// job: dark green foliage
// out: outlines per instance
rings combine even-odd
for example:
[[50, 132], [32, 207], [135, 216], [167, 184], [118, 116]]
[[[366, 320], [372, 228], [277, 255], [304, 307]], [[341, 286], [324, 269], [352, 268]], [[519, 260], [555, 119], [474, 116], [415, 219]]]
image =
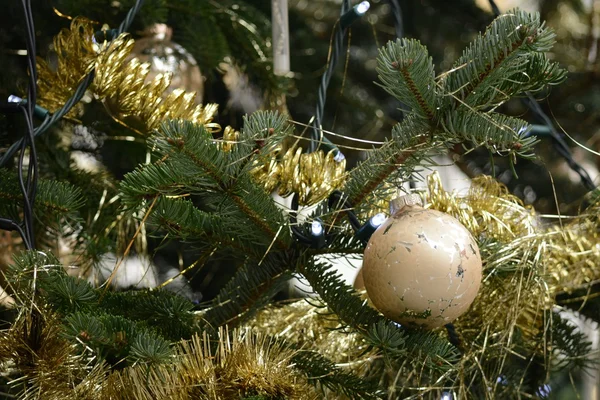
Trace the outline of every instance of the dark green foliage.
[[533, 157], [532, 148], [538, 141], [537, 137], [528, 135], [531, 129], [530, 125], [525, 121], [496, 113], [478, 113], [464, 108], [448, 114], [442, 124], [445, 130], [455, 135], [457, 141], [466, 142], [470, 142], [477, 146], [493, 148], [500, 154], [508, 154], [513, 152], [523, 157]]
[[17, 294], [16, 301], [20, 304], [24, 304], [31, 298], [34, 289], [33, 282], [34, 277], [41, 276], [48, 276], [49, 273], [65, 273], [61, 269], [63, 268], [57, 257], [52, 252], [28, 251], [24, 251], [13, 256], [13, 263], [9, 265], [4, 275], [9, 287], [8, 289]]
[[482, 146], [492, 153], [508, 156], [513, 170], [518, 156], [530, 158], [536, 139], [527, 136], [530, 129], [527, 122], [495, 113], [494, 109], [507, 100], [526, 91], [538, 91], [549, 85], [563, 82], [567, 73], [550, 61], [545, 54], [554, 44], [554, 33], [540, 22], [539, 15], [515, 10], [494, 20], [484, 35], [477, 38], [456, 62], [449, 72], [434, 76], [434, 67], [425, 47], [414, 39], [397, 40], [380, 49], [377, 70], [384, 89], [409, 107], [405, 119], [394, 127], [392, 141], [372, 152], [364, 163], [353, 171], [345, 189], [354, 205], [360, 209], [368, 195], [379, 189], [384, 182], [393, 182], [400, 174], [412, 172], [414, 163], [424, 167], [422, 160], [438, 151], [446, 152], [445, 147], [459, 143]]
[[122, 368], [135, 362], [154, 363], [161, 363], [167, 361], [171, 354], [170, 343], [155, 332], [141, 325], [120, 316], [99, 313], [87, 314], [77, 312], [65, 318], [65, 336], [81, 346], [81, 351], [85, 352], [91, 349], [94, 355], [108, 362], [115, 367]]
[[559, 364], [553, 367], [558, 370], [571, 370], [575, 368], [581, 368], [596, 367], [596, 362], [589, 359], [592, 352], [592, 344], [589, 340], [588, 336], [567, 320], [556, 313], [552, 313], [552, 349], [558, 356]]
[[[36, 198], [34, 206], [34, 213], [45, 224], [50, 224], [57, 229], [64, 227], [65, 217], [68, 223], [74, 224], [78, 217], [78, 211], [83, 205], [81, 192], [80, 189], [68, 183], [42, 179], [38, 181], [38, 186]], [[17, 174], [5, 168], [0, 168], [0, 216], [18, 219], [18, 214], [22, 207], [22, 195]]]
[[106, 292], [98, 304], [98, 308], [113, 315], [119, 315], [131, 320], [144, 324], [152, 328], [171, 341], [177, 341], [183, 339], [189, 339], [196, 330], [195, 321], [192, 311], [193, 304], [181, 296], [165, 290], [147, 291]]
[[448, 74], [444, 82], [444, 88], [449, 97], [460, 99], [460, 103], [478, 109], [484, 109], [496, 106], [514, 96], [527, 91], [536, 91], [549, 84], [558, 84], [566, 78], [566, 72], [547, 60], [543, 53], [549, 51], [554, 43], [554, 33], [541, 22], [538, 14], [531, 14], [518, 10], [512, 10], [497, 19], [489, 26], [484, 35], [479, 35], [463, 53], [453, 66], [453, 72]]
[[[252, 168], [252, 163], [247, 161], [259, 159], [266, 156], [271, 156], [273, 151], [293, 132], [293, 128], [288, 122], [286, 116], [277, 112], [267, 111], [259, 111], [244, 117], [243, 128], [240, 133], [240, 137], [237, 143], [232, 150], [233, 158], [243, 162], [248, 168]], [[253, 156], [257, 151], [257, 155]]]
[[64, 274], [60, 272], [49, 273], [46, 278], [41, 280], [41, 286], [44, 291], [50, 305], [57, 311], [63, 314], [68, 314], [80, 311], [96, 308], [97, 296], [97, 292], [93, 289], [89, 283], [80, 279]]
[[382, 87], [390, 94], [410, 107], [413, 114], [424, 120], [433, 120], [437, 114], [439, 98], [436, 94], [437, 90], [433, 63], [427, 52], [427, 49], [416, 40], [412, 39], [402, 39], [395, 42], [389, 42], [386, 47], [380, 49], [377, 69]]
[[94, 289], [86, 282], [66, 274], [63, 268], [53, 255], [46, 255], [40, 252], [25, 252], [15, 257], [13, 264], [6, 274], [10, 288], [27, 297], [17, 297], [17, 301], [26, 305], [34, 295], [33, 291], [36, 287], [35, 299], [40, 306], [46, 305], [64, 318], [66, 336], [80, 345], [82, 352], [92, 350], [94, 355], [106, 360], [113, 365], [121, 367], [135, 362], [154, 363], [166, 361], [171, 354], [170, 347], [171, 343], [190, 338], [197, 330], [195, 318], [192, 312], [193, 304], [186, 299], [171, 292], [161, 290], [116, 292]]
[[259, 305], [263, 305], [266, 300], [276, 294], [283, 286], [289, 277], [285, 272], [291, 267], [281, 260], [270, 257], [258, 266], [253, 263], [248, 262], [243, 265], [212, 302], [211, 307], [202, 316], [202, 325], [204, 329], [215, 330], [221, 325], [237, 324], [257, 310]]
[[378, 399], [382, 394], [377, 388], [376, 382], [370, 382], [359, 378], [354, 374], [346, 372], [339, 368], [332, 362], [316, 352], [310, 351], [299, 351], [293, 358], [296, 367], [306, 373], [308, 380], [314, 383], [330, 389], [336, 393], [340, 393], [352, 399]]
[[216, 241], [221, 240], [225, 245], [232, 240], [228, 233], [223, 224], [227, 222], [222, 216], [205, 212], [196, 208], [190, 200], [162, 197], [157, 202], [149, 222], [153, 226], [182, 240], [191, 242], [212, 240]]
[[399, 186], [409, 178], [416, 168], [423, 165], [431, 154], [446, 148], [447, 144], [441, 139], [431, 137], [430, 130], [430, 122], [417, 116], [410, 115], [395, 126], [392, 132], [392, 138], [379, 148], [372, 151], [367, 159], [350, 171], [344, 190], [356, 209], [368, 208], [369, 203], [362, 203], [367, 200], [376, 200], [383, 184], [390, 183], [394, 186]]
[[130, 357], [137, 362], [140, 362], [148, 364], [157, 364], [168, 361], [172, 353], [170, 347], [170, 343], [159, 337], [148, 332], [142, 332], [135, 337], [131, 345], [130, 353]]
[[[231, 227], [230, 236], [242, 239], [241, 243], [269, 245], [278, 229], [286, 224], [286, 219], [268, 194], [254, 184], [245, 164], [251, 164], [255, 157], [260, 157], [254, 151], [257, 141], [261, 141], [270, 136], [275, 144], [280, 141], [289, 128], [282, 118], [272, 113], [258, 113], [249, 119], [250, 128], [245, 130], [242, 136], [242, 150], [224, 152], [204, 127], [183, 121], [172, 121], [163, 125], [162, 130], [153, 139], [156, 150], [161, 156], [168, 156], [167, 161], [159, 161], [152, 165], [142, 167], [126, 176], [121, 185], [124, 196], [123, 202], [129, 206], [137, 204], [144, 199], [150, 199], [158, 194], [166, 195], [189, 194], [200, 196], [207, 205], [206, 210], [218, 215], [214, 220], [228, 216], [230, 223], [225, 223], [225, 228]], [[201, 216], [189, 208], [185, 210], [184, 203], [171, 203], [172, 215], [162, 214], [163, 221], [175, 221], [182, 216]], [[278, 247], [285, 246], [290, 240], [288, 229], [280, 231], [277, 240]]]

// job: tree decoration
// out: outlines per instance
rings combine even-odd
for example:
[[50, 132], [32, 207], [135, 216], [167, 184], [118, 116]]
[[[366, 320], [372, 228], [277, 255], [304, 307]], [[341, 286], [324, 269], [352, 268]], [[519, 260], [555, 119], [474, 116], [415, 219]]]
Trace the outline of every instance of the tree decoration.
[[426, 210], [421, 207], [421, 199], [416, 195], [406, 195], [392, 201], [392, 215], [372, 235], [365, 249], [362, 272], [365, 286], [369, 297], [377, 309], [389, 318], [402, 324], [414, 327], [436, 328], [451, 322], [467, 310], [477, 295], [482, 280], [482, 265], [478, 247], [471, 235], [457, 220], [450, 216], [434, 210]]
[[[40, 81], [45, 83], [40, 86], [40, 104], [52, 111], [62, 102], [66, 101], [86, 72], [95, 67], [94, 81], [90, 89], [97, 99], [103, 101], [112, 116], [120, 122], [145, 135], [155, 129], [164, 121], [171, 119], [183, 119], [202, 124], [212, 131], [220, 131], [220, 126], [212, 121], [217, 109], [216, 104], [196, 105], [196, 93], [176, 89], [166, 96], [165, 93], [171, 84], [172, 77], [170, 73], [158, 74], [152, 80], [147, 81], [151, 68], [150, 64], [141, 62], [135, 58], [127, 61], [135, 43], [125, 32], [110, 42], [93, 43], [94, 31], [92, 23], [84, 19], [74, 18], [69, 30], [62, 30], [55, 41], [55, 51], [59, 54], [69, 54], [58, 58], [58, 67], [55, 72], [44, 62], [40, 62]], [[133, 124], [129, 119], [134, 118]]]
[[192, 55], [184, 48], [180, 45], [172, 41], [172, 28], [164, 24], [155, 24], [148, 27], [143, 33], [143, 37], [136, 40], [130, 56], [132, 58], [136, 58], [143, 63], [150, 63], [150, 71], [146, 78], [146, 82], [152, 81], [160, 74], [167, 74], [171, 75], [171, 80], [170, 85], [163, 94], [163, 98], [176, 89], [182, 89], [188, 92], [192, 92], [196, 93], [196, 97], [195, 102], [198, 104], [202, 103], [203, 92], [204, 88], [204, 79], [196, 61]]
[[[294, 194], [298, 195], [298, 204], [305, 206], [317, 204], [327, 198], [335, 190], [344, 185], [346, 174], [345, 168], [346, 164], [345, 159], [337, 160], [334, 151], [325, 153], [321, 150], [309, 153], [304, 153], [302, 148], [295, 146], [290, 147], [283, 153], [282, 146], [278, 146], [267, 155], [255, 160], [251, 173], [256, 183], [264, 188], [266, 192], [270, 193], [277, 189], [279, 195], [285, 197]], [[239, 139], [239, 132], [226, 128], [224, 132], [222, 147], [224, 151], [230, 151]]]
[[[19, 398], [34, 398], [40, 393], [56, 398], [179, 398], [209, 396], [218, 397], [312, 397], [304, 382], [349, 398], [439, 398], [450, 392], [457, 398], [502, 398], [535, 397], [551, 372], [587, 366], [591, 345], [555, 311], [566, 304], [559, 299], [566, 291], [588, 289], [599, 277], [598, 203], [560, 227], [549, 227], [492, 178], [478, 178], [465, 198], [446, 192], [431, 177], [428, 209], [415, 210], [421, 216], [442, 211], [454, 216], [470, 231], [457, 259], [468, 254], [475, 239], [484, 263], [484, 283], [469, 311], [455, 321], [450, 340], [445, 330], [408, 329], [376, 311], [334, 271], [330, 261], [341, 254], [360, 258], [364, 246], [354, 229], [363, 229], [348, 209], [366, 220], [387, 195], [417, 169], [427, 165], [430, 156], [456, 144], [482, 146], [515, 162], [518, 156], [531, 157], [534, 143], [527, 122], [500, 114], [497, 107], [509, 97], [560, 82], [566, 74], [545, 56], [554, 38], [537, 16], [515, 10], [495, 20], [448, 72], [437, 75], [426, 49], [417, 40], [392, 41], [379, 51], [378, 68], [383, 88], [410, 108], [384, 145], [369, 152], [367, 159], [348, 173], [333, 201], [317, 206], [308, 218], [309, 226], [318, 226], [327, 239], [317, 247], [298, 239], [299, 222], [279, 207], [256, 179], [256, 168], [265, 168], [271, 176], [290, 176], [290, 192], [302, 194], [308, 204], [319, 200], [337, 180], [321, 181], [329, 155], [322, 153], [304, 161], [296, 148], [283, 153], [283, 144], [292, 131], [287, 117], [263, 110], [245, 118], [241, 131], [225, 130], [223, 140], [217, 139], [207, 110], [192, 105], [192, 96], [174, 93], [162, 98], [169, 81], [163, 75], [146, 84], [147, 66], [127, 59], [132, 43], [125, 35], [94, 45], [89, 28], [66, 32], [64, 43], [86, 41], [75, 58], [65, 54], [61, 68], [74, 61], [76, 74], [64, 73], [65, 87], [74, 87], [86, 71], [94, 69], [82, 82], [93, 80], [92, 94], [102, 101], [115, 103], [115, 118], [138, 117], [155, 157], [129, 173], [108, 191], [89, 185], [90, 178], [72, 184], [95, 192], [94, 208], [110, 203], [100, 217], [120, 209], [146, 222], [146, 231], [167, 241], [172, 238], [202, 254], [192, 265], [202, 266], [224, 256], [233, 261], [231, 278], [220, 286], [218, 294], [198, 312], [188, 300], [161, 290], [118, 293], [96, 288], [67, 275], [55, 256], [35, 250], [18, 255], [5, 275], [19, 315], [0, 335], [0, 363], [3, 367], [2, 391]], [[37, 236], [56, 236], [56, 227], [46, 221], [69, 222], [71, 231], [95, 235], [91, 246], [104, 237], [105, 227], [95, 227], [96, 214], [70, 185], [43, 186], [41, 179], [34, 207], [40, 227]], [[262, 310], [296, 273], [303, 275], [321, 299], [318, 303], [286, 305], [280, 311]], [[0, 216], [18, 216], [32, 206], [13, 172], [0, 185]], [[447, 261], [453, 281], [460, 281], [460, 266]], [[389, 218], [388, 235], [399, 221]], [[433, 237], [427, 232], [420, 240], [422, 246]], [[62, 154], [49, 145], [45, 155]], [[472, 266], [461, 265], [463, 276]], [[305, 179], [299, 164], [311, 175]], [[278, 181], [286, 191], [288, 181]]]

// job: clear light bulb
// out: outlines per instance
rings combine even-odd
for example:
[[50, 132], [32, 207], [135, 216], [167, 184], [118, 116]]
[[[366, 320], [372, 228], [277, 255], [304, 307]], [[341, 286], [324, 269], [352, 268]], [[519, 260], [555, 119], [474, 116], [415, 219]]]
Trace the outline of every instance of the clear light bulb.
[[323, 228], [322, 224], [318, 221], [313, 221], [311, 225], [311, 233], [315, 236], [320, 236], [323, 232]]
[[371, 218], [371, 224], [376, 228], [380, 226], [384, 223], [387, 218], [385, 214], [383, 213], [379, 213], [377, 214]]
[[363, 15], [364, 14], [368, 11], [370, 7], [370, 3], [367, 1], [363, 1], [356, 6], [356, 10], [359, 15]]

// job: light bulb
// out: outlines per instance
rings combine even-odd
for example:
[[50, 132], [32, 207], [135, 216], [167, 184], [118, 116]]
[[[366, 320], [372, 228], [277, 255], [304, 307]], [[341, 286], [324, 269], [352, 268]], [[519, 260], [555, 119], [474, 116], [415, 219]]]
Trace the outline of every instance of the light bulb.
[[312, 235], [317, 236], [318, 236], [322, 235], [323, 231], [323, 229], [322, 224], [318, 221], [313, 221], [311, 225], [311, 231]]
[[357, 13], [359, 13], [359, 15], [363, 15], [364, 14], [368, 11], [370, 7], [370, 3], [367, 1], [363, 1], [357, 5], [356, 8]]

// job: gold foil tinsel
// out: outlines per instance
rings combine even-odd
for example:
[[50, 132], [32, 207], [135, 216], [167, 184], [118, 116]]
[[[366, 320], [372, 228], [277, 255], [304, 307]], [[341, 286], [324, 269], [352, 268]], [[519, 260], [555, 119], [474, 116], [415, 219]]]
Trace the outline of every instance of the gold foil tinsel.
[[[531, 207], [526, 206], [500, 183], [489, 177], [478, 177], [473, 180], [471, 189], [464, 196], [444, 191], [436, 173], [428, 177], [429, 194], [424, 195], [430, 207], [453, 215], [470, 230], [478, 242], [484, 259], [484, 280], [478, 296], [468, 312], [454, 322], [461, 339], [463, 356], [452, 372], [459, 378], [446, 390], [452, 390], [458, 398], [468, 398], [470, 381], [473, 376], [495, 383], [499, 375], [511, 373], [505, 369], [502, 359], [519, 354], [533, 353], [548, 363], [553, 363], [554, 350], [547, 345], [557, 293], [584, 288], [600, 277], [600, 239], [597, 216], [600, 212], [597, 207], [561, 226], [544, 224]], [[359, 335], [340, 331], [339, 321], [320, 307], [303, 301], [280, 306], [272, 306], [260, 311], [250, 325], [259, 332], [281, 337], [320, 352], [341, 365], [354, 366], [353, 371], [360, 376], [370, 376], [379, 355], [375, 353], [364, 354], [365, 344]], [[381, 371], [381, 381], [384, 386], [386, 377], [410, 376], [419, 381], [419, 367], [410, 362], [398, 369]], [[440, 387], [424, 382], [417, 393], [425, 398], [427, 392], [438, 399]], [[481, 370], [479, 364], [484, 359], [491, 370]], [[390, 391], [403, 383], [394, 381]]]
[[465, 197], [443, 191], [438, 174], [431, 174], [428, 178], [429, 193], [428, 200], [431, 208], [451, 214], [467, 227], [474, 236], [485, 246], [486, 239], [492, 239], [504, 245], [500, 253], [507, 253], [502, 263], [524, 256], [533, 257], [532, 253], [538, 255], [535, 259], [536, 267], [548, 285], [551, 293], [568, 292], [585, 286], [600, 277], [600, 238], [597, 227], [598, 223], [596, 215], [600, 212], [598, 204], [579, 216], [568, 219], [568, 223], [556, 224], [543, 223], [532, 208], [523, 205], [522, 201], [510, 193], [504, 185], [487, 176], [481, 176], [473, 179], [471, 188]]
[[[38, 104], [52, 112], [61, 108], [72, 95], [81, 80], [94, 66], [94, 61], [98, 50], [92, 41], [94, 33], [94, 27], [89, 20], [82, 18], [77, 18], [72, 21], [70, 29], [62, 29], [52, 42], [56, 57], [53, 63], [38, 57], [37, 61], [38, 81]], [[69, 116], [78, 115], [82, 109], [79, 103], [70, 111]]]
[[171, 76], [167, 74], [159, 74], [149, 82], [145, 82], [149, 72], [149, 64], [140, 62], [136, 58], [126, 61], [133, 48], [134, 40], [127, 34], [122, 34], [110, 42], [94, 45], [92, 41], [94, 30], [91, 22], [81, 18], [76, 18], [72, 21], [70, 29], [61, 31], [54, 41], [55, 50], [58, 56], [56, 72], [44, 61], [40, 59], [39, 76], [40, 91], [39, 96], [40, 104], [52, 111], [60, 108], [73, 93], [76, 86], [91, 69], [95, 69], [94, 81], [89, 90], [106, 105], [113, 118], [125, 125], [131, 126], [133, 117], [136, 126], [142, 125], [140, 129], [131, 128], [145, 135], [157, 128], [160, 123], [168, 119], [183, 119], [203, 125], [209, 130], [218, 131], [221, 127], [212, 121], [217, 109], [217, 104], [197, 105], [193, 102], [197, 94], [178, 89], [163, 98], [163, 94], [170, 84]]
[[452, 193], [446, 192], [443, 188], [438, 173], [432, 173], [427, 177], [429, 193], [428, 198], [430, 208], [450, 214], [456, 218], [476, 237], [481, 235], [506, 242], [522, 236], [532, 234], [535, 229], [535, 211], [531, 208], [525, 207], [520, 199], [510, 193], [506, 187], [488, 176], [480, 176], [473, 179], [468, 193], [465, 197]]
[[[295, 192], [298, 196], [298, 204], [304, 206], [316, 204], [329, 196], [332, 191], [341, 187], [345, 182], [346, 175], [345, 166], [345, 159], [340, 161], [335, 160], [333, 150], [326, 154], [321, 150], [310, 153], [304, 153], [302, 148], [295, 146], [291, 147], [281, 156], [282, 147], [278, 146], [268, 155], [256, 161], [251, 172], [256, 182], [266, 190], [269, 194], [278, 188], [279, 195], [285, 197]], [[221, 148], [225, 151], [230, 151], [239, 139], [239, 133], [229, 127], [225, 129]]]
[[172, 364], [160, 365], [150, 369], [143, 365], [133, 366], [110, 375], [105, 386], [104, 399], [127, 398], [142, 400], [167, 399], [172, 400], [202, 399], [213, 400], [243, 398], [251, 396], [297, 400], [310, 400], [318, 398], [314, 389], [300, 373], [293, 369], [292, 357], [295, 353], [274, 340], [246, 329], [233, 331], [231, 339], [226, 331], [221, 331], [218, 340], [218, 348], [212, 354], [208, 336], [195, 336], [189, 341], [181, 343], [178, 347]]
[[346, 180], [345, 160], [339, 161], [335, 160], [333, 151], [326, 153], [320, 150], [310, 153], [304, 153], [301, 147], [292, 147], [285, 152], [279, 160], [278, 154], [274, 154], [262, 164], [257, 166], [252, 172], [257, 183], [266, 189], [269, 193], [278, 187], [278, 194], [284, 197], [296, 193], [298, 197], [298, 204], [305, 206], [315, 204], [325, 199], [335, 190], [341, 187]]
[[319, 352], [336, 363], [349, 363], [360, 364], [361, 359], [365, 360], [372, 355], [369, 351], [365, 354], [367, 347], [360, 334], [339, 331], [340, 323], [334, 315], [326, 313], [327, 309], [315, 306], [313, 301], [309, 302], [301, 300], [283, 305], [273, 305], [265, 308], [258, 313], [249, 326], [260, 333], [278, 337]]

